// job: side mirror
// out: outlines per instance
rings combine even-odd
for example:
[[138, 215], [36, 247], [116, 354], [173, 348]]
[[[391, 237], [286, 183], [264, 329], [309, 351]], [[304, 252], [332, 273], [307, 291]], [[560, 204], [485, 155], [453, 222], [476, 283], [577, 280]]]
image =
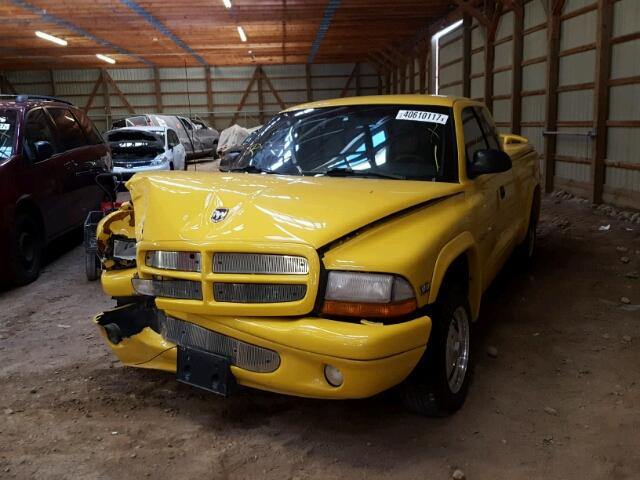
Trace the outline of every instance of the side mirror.
[[46, 141], [38, 141], [34, 143], [36, 161], [43, 161], [51, 157], [55, 153], [53, 147], [50, 142]]
[[476, 151], [471, 162], [468, 165], [467, 172], [468, 178], [474, 178], [480, 175], [505, 172], [512, 168], [511, 158], [504, 151], [495, 149], [485, 149]]

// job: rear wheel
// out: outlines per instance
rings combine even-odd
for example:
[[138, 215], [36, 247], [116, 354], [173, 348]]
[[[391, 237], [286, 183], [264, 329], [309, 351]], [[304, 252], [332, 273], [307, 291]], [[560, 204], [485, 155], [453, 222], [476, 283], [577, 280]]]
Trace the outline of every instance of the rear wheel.
[[39, 222], [31, 215], [27, 213], [18, 213], [16, 217], [13, 229], [10, 235], [10, 255], [9, 264], [10, 282], [16, 285], [25, 285], [35, 280], [39, 275], [42, 258], [43, 237]]
[[471, 316], [467, 298], [462, 289], [454, 286], [442, 292], [442, 299], [435, 303], [432, 315], [432, 328], [426, 352], [416, 368], [403, 387], [403, 400], [409, 410], [427, 416], [444, 416], [454, 413], [464, 404], [470, 381], [472, 361], [471, 354]]

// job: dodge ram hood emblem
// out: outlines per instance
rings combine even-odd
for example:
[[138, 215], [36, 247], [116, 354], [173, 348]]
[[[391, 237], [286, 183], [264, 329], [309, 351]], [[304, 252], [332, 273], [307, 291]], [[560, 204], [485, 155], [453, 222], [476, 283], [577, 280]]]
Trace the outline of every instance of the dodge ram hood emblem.
[[214, 223], [217, 223], [225, 219], [227, 215], [229, 210], [226, 208], [216, 208], [213, 213], [211, 219]]

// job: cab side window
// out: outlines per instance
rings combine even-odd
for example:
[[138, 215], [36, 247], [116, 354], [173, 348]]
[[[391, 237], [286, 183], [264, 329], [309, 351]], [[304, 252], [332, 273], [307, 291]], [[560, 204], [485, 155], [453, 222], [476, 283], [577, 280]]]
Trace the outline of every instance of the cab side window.
[[87, 145], [88, 143], [84, 133], [81, 127], [71, 112], [67, 109], [51, 107], [47, 109], [53, 120], [57, 128], [60, 141], [64, 150], [69, 150]]
[[475, 112], [473, 108], [469, 107], [462, 110], [462, 116], [464, 139], [467, 165], [471, 162], [476, 151], [486, 149], [488, 148], [486, 140]]
[[28, 114], [25, 125], [25, 141], [29, 156], [32, 160], [36, 161], [36, 150], [35, 143], [44, 141], [50, 144], [55, 154], [60, 151], [55, 140], [54, 127], [49, 116], [42, 108], [32, 109]]
[[496, 129], [491, 116], [486, 108], [478, 108], [476, 111], [480, 120], [483, 129], [490, 149], [495, 149], [501, 150], [500, 143]]

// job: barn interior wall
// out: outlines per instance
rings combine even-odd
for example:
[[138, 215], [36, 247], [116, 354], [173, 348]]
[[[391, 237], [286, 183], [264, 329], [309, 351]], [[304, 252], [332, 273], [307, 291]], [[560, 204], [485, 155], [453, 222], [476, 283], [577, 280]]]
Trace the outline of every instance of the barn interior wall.
[[234, 123], [249, 127], [262, 124], [282, 109], [311, 100], [320, 100], [343, 96], [378, 94], [379, 77], [368, 64], [351, 64], [277, 65], [230, 67], [164, 68], [95, 69], [8, 71], [0, 72], [0, 92], [39, 95], [52, 95], [65, 99], [86, 110], [101, 131], [106, 131], [114, 120], [135, 114], [150, 113], [179, 114], [203, 119], [220, 130]]

